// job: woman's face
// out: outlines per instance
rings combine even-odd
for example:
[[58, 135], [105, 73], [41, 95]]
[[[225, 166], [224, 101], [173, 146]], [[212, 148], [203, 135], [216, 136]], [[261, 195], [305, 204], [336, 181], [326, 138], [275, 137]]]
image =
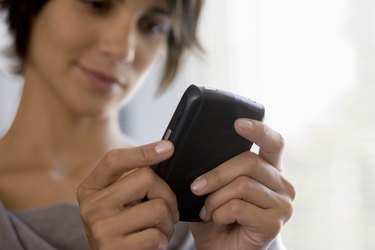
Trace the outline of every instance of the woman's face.
[[28, 53], [24, 65], [24, 72], [26, 83], [34, 81], [44, 84], [44, 89], [77, 113], [94, 115], [102, 114], [114, 107], [118, 107], [132, 91], [139, 80], [161, 53], [165, 52], [167, 36], [171, 28], [172, 17], [166, 0], [50, 0], [42, 10], [34, 21]]

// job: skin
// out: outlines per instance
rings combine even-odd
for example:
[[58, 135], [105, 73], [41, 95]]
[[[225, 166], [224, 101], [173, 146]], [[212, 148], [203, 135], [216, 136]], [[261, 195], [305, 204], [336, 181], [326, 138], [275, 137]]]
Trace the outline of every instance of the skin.
[[[252, 140], [260, 146], [260, 151], [259, 155], [248, 152], [237, 156], [200, 177], [196, 181], [204, 179], [206, 184], [195, 188], [195, 183], [192, 183], [192, 191], [198, 195], [210, 193], [205, 203], [206, 212], [202, 218], [206, 222], [189, 224], [195, 239], [197, 249], [267, 249], [280, 230], [282, 225], [289, 219], [292, 213], [292, 201], [295, 195], [294, 187], [280, 174], [280, 159], [282, 150], [284, 146], [282, 138], [279, 134], [261, 123], [245, 119], [238, 119], [234, 125], [237, 132], [244, 137]], [[171, 223], [177, 220], [178, 214], [174, 196], [170, 194], [170, 189], [157, 177], [153, 179], [154, 173], [147, 167], [166, 159], [173, 154], [173, 146], [168, 140], [134, 148], [121, 149], [109, 152], [92, 173], [80, 186], [78, 190], [78, 198], [81, 202], [81, 210], [89, 233], [89, 237], [98, 249], [127, 249], [137, 242], [139, 249], [154, 249], [165, 248], [169, 237], [173, 229]], [[129, 224], [129, 218], [143, 218], [134, 224], [132, 230], [122, 225]], [[142, 203], [138, 202], [147, 195], [149, 201]], [[137, 191], [128, 194], [129, 189]], [[112, 225], [118, 223], [118, 227]], [[123, 176], [124, 172], [129, 174]], [[148, 213], [152, 209], [153, 213]]]
[[[130, 146], [130, 141], [119, 131], [117, 114], [120, 107], [131, 97], [140, 80], [151, 65], [165, 50], [165, 33], [157, 31], [162, 29], [169, 30], [171, 17], [153, 9], [167, 11], [165, 1], [131, 1], [126, 5], [116, 1], [107, 12], [97, 8], [88, 0], [52, 0], [47, 4], [34, 23], [28, 55], [24, 63], [23, 75], [25, 79], [25, 87], [18, 112], [11, 128], [0, 142], [0, 167], [1, 173], [0, 192], [2, 199], [10, 209], [17, 209], [33, 207], [40, 205], [67, 200], [75, 200], [75, 189], [84, 177], [88, 175], [103, 155], [110, 150], [119, 147]], [[97, 87], [80, 68], [84, 67], [121, 80], [121, 84], [113, 84], [108, 92]], [[47, 182], [54, 189], [46, 189], [43, 183]], [[15, 182], [23, 183], [22, 187], [13, 187]]]
[[[150, 67], [166, 49], [166, 34], [172, 22], [165, 0], [141, 0], [113, 1], [109, 11], [104, 13], [97, 11], [98, 3], [87, 0], [52, 0], [47, 4], [34, 23], [28, 56], [24, 62], [25, 87], [19, 110], [12, 127], [0, 143], [0, 197], [7, 208], [13, 210], [35, 207], [78, 199], [82, 219], [91, 249], [156, 249], [165, 248], [173, 233], [173, 226], [178, 220], [176, 198], [166, 183], [153, 173], [149, 166], [165, 160], [173, 154], [173, 144], [167, 140], [134, 147], [130, 141], [120, 133], [117, 123], [117, 111], [131, 96]], [[189, 223], [198, 249], [266, 249], [292, 214], [292, 204], [295, 194], [294, 187], [281, 175], [280, 166], [284, 143], [281, 135], [262, 123], [245, 119], [238, 119], [233, 128], [243, 137], [256, 143], [260, 148], [259, 155], [248, 152], [237, 156], [197, 179], [191, 186], [192, 192], [198, 195], [209, 194], [201, 213], [204, 223]], [[105, 85], [111, 79], [117, 83]], [[147, 201], [141, 202], [146, 195]]]

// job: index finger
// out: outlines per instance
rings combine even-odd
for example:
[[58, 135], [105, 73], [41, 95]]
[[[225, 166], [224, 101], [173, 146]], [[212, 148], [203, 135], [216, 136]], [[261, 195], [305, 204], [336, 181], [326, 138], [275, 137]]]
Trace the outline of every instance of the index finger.
[[170, 141], [163, 140], [158, 142], [153, 143], [136, 147], [117, 149], [108, 152], [98, 164], [90, 175], [81, 183], [80, 188], [99, 190], [104, 188], [110, 185], [120, 178], [123, 174], [138, 168], [158, 163], [168, 158], [173, 154], [174, 146]]
[[244, 118], [240, 118], [235, 121], [235, 128], [238, 133], [245, 138], [255, 143], [260, 148], [259, 155], [268, 162], [279, 170], [281, 170], [281, 157], [285, 146], [285, 142], [283, 137], [277, 132], [272, 129], [263, 123], [258, 121]]

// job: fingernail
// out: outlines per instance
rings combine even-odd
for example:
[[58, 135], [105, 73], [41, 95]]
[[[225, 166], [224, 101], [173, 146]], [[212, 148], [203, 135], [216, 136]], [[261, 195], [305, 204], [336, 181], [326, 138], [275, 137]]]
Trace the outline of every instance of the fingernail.
[[159, 142], [155, 147], [155, 150], [157, 154], [164, 154], [170, 151], [173, 147], [171, 143], [167, 141], [163, 141]]
[[243, 129], [251, 129], [253, 126], [253, 122], [247, 119], [241, 118], [240, 120], [239, 118], [237, 122], [239, 127]]
[[202, 177], [200, 177], [194, 181], [191, 185], [191, 189], [194, 191], [200, 191], [206, 187], [207, 183], [206, 179]]
[[205, 206], [203, 206], [201, 210], [199, 215], [202, 220], [205, 220], [205, 217], [207, 212]]

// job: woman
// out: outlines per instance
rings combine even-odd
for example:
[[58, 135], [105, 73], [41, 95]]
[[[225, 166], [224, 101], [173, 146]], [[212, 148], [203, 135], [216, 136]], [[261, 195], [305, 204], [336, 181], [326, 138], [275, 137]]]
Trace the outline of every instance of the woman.
[[[174, 225], [179, 219], [175, 196], [166, 183], [153, 173], [148, 166], [162, 161], [173, 155], [173, 144], [167, 140], [136, 147], [121, 133], [117, 123], [117, 113], [139, 85], [147, 70], [161, 57], [166, 57], [166, 69], [160, 89], [165, 89], [176, 73], [181, 57], [185, 51], [197, 45], [195, 32], [202, 1], [166, 0], [40, 0], [36, 1], [18, 0], [0, 0], [1, 5], [8, 13], [8, 23], [15, 40], [14, 52], [20, 61], [18, 72], [24, 76], [25, 86], [18, 113], [10, 129], [0, 142], [0, 195], [3, 206], [2, 212], [17, 231], [0, 240], [14, 249], [38, 245], [37, 249], [50, 249], [51, 245], [60, 249], [87, 248], [87, 242], [91, 249], [167, 249], [174, 231]], [[197, 249], [267, 249], [278, 234], [282, 225], [291, 217], [294, 188], [280, 173], [281, 157], [284, 142], [280, 135], [263, 124], [246, 119], [239, 119], [233, 126], [240, 135], [260, 146], [260, 155], [248, 152], [237, 156], [196, 180], [191, 186], [192, 192], [198, 195], [209, 194], [201, 213], [202, 223], [188, 223]], [[78, 197], [79, 209], [87, 241], [81, 234], [80, 220], [74, 214], [78, 207], [69, 204], [69, 213], [64, 207]], [[28, 230], [34, 230], [42, 238], [32, 242], [24, 233]], [[32, 218], [40, 216], [42, 222], [36, 222], [26, 216], [31, 210]], [[63, 226], [68, 220], [76, 226]], [[41, 223], [46, 225], [45, 217], [49, 226], [41, 228]], [[23, 223], [27, 226], [27, 230], [22, 227]], [[147, 201], [142, 201], [146, 195]]]

